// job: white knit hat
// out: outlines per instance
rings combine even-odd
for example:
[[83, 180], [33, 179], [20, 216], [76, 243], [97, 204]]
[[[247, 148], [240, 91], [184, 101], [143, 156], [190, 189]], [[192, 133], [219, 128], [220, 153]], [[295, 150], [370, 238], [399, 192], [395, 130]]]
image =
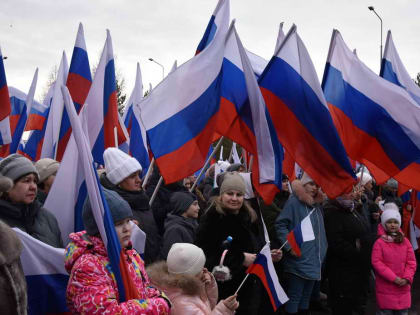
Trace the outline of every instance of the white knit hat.
[[313, 179], [305, 172], [304, 172], [300, 180], [302, 184], [303, 185], [304, 185], [310, 182], [313, 182]]
[[59, 162], [50, 158], [44, 158], [39, 160], [35, 163], [35, 167], [37, 170], [39, 175], [39, 179], [38, 183], [41, 183], [48, 179], [50, 176], [56, 174], [59, 168], [60, 164]]
[[389, 219], [394, 219], [398, 221], [400, 227], [401, 225], [401, 216], [398, 210], [385, 210], [381, 215], [381, 223], [384, 228], [387, 221], [391, 220]]
[[202, 249], [192, 244], [188, 243], [174, 243], [168, 253], [167, 260], [168, 272], [172, 274], [182, 274], [194, 276], [201, 272], [204, 266], [206, 259], [204, 253]]
[[357, 177], [361, 182], [362, 187], [363, 186], [367, 184], [370, 181], [372, 181], [372, 177], [369, 173], [365, 172], [363, 174], [363, 178], [361, 178], [362, 176], [361, 172], [360, 172], [356, 175]]
[[141, 165], [135, 158], [131, 157], [127, 154], [117, 148], [111, 147], [105, 150], [103, 155], [106, 173], [106, 177], [115, 185], [119, 184], [121, 182], [126, 178], [132, 174], [137, 171], [141, 171], [142, 169]]

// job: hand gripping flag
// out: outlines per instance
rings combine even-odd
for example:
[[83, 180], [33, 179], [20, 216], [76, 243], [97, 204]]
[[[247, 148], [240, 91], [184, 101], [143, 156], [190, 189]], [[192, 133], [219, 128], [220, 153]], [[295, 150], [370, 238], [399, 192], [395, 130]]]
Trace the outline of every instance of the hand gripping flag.
[[272, 261], [270, 249], [268, 242], [260, 252], [257, 256], [253, 264], [249, 266], [246, 272], [248, 274], [254, 274], [259, 277], [263, 284], [268, 294], [269, 298], [275, 312], [281, 305], [286, 303], [289, 299], [280, 284], [278, 278], [277, 274]]
[[9, 118], [11, 111], [11, 107], [8, 88], [6, 78], [5, 70], [3, 60], [3, 56], [0, 47], [0, 145], [9, 144], [12, 140], [10, 126], [10, 122]]
[[16, 153], [20, 142], [22, 137], [25, 126], [29, 113], [29, 111], [34, 100], [34, 95], [37, 82], [38, 73], [38, 69], [36, 69], [32, 83], [29, 91], [27, 95], [16, 88], [10, 87], [9, 90], [10, 99], [12, 110], [10, 117], [10, 121], [12, 137], [12, 142], [7, 145], [3, 145], [0, 150], [0, 156], [5, 157], [12, 153]]
[[272, 119], [279, 139], [293, 160], [308, 173], [330, 198], [335, 198], [350, 188], [355, 182], [355, 176], [342, 143], [339, 137], [328, 109], [316, 72], [306, 48], [293, 25], [262, 75], [259, 80], [259, 84]]
[[117, 147], [128, 139], [127, 138], [120, 121], [117, 105], [117, 95], [112, 40], [109, 30], [107, 30], [107, 36], [99, 64], [96, 70], [93, 82], [86, 99], [89, 109], [88, 120], [89, 140], [94, 146], [92, 152], [94, 161], [102, 165], [104, 164], [103, 157], [103, 153], [107, 147]]
[[51, 314], [70, 314], [66, 305], [66, 290], [69, 277], [67, 272], [64, 267], [63, 259], [64, 255], [64, 249], [59, 248], [55, 248], [36, 239], [17, 228], [13, 228], [22, 242], [23, 248], [20, 258], [27, 285], [28, 305], [28, 315]]
[[315, 239], [315, 237], [310, 217], [314, 210], [312, 210], [293, 230], [288, 233], [286, 237], [287, 241], [299, 258], [301, 255], [301, 249], [303, 242], [310, 241]]
[[229, 0], [222, 0], [217, 15], [214, 20], [217, 30], [210, 45], [199, 54], [180, 66], [159, 84], [140, 104], [140, 111], [141, 119], [145, 125], [149, 145], [160, 171], [166, 183], [171, 183], [186, 177], [192, 174], [203, 166], [212, 138], [216, 125], [219, 121], [218, 117], [225, 114], [219, 105], [220, 95], [220, 86], [222, 75], [221, 71], [226, 35], [228, 29], [229, 9]]
[[[352, 159], [364, 164], [371, 163], [391, 177], [397, 177], [401, 171], [417, 173], [417, 165], [416, 161], [420, 160], [420, 108], [406, 90], [378, 76], [363, 64], [346, 45], [338, 31], [334, 29], [323, 80], [323, 89], [335, 124], [348, 154]], [[404, 176], [404, 182], [401, 178], [397, 179], [408, 187], [420, 188], [420, 176]]]
[[61, 92], [61, 86], [65, 84], [68, 74], [68, 63], [67, 58], [65, 52], [63, 52], [55, 83], [53, 86], [52, 98], [50, 102], [50, 107], [45, 131], [44, 138], [41, 151], [41, 158], [48, 158], [55, 159], [58, 144], [61, 125], [64, 107], [63, 98]]
[[[76, 39], [66, 84], [69, 90], [77, 112], [79, 113], [85, 101], [92, 83], [90, 68], [84, 35], [83, 26], [80, 22]], [[61, 161], [63, 157], [71, 132], [70, 122], [69, 121], [67, 112], [64, 107], [62, 115], [56, 158], [57, 161]]]
[[119, 302], [123, 302], [127, 300], [139, 298], [138, 293], [134, 286], [134, 284], [128, 273], [127, 266], [124, 260], [124, 254], [117, 236], [111, 214], [104, 196], [94, 165], [89, 143], [87, 138], [83, 131], [82, 126], [73, 104], [67, 88], [62, 85], [62, 91], [72, 128], [75, 141], [77, 145], [79, 156], [86, 182], [87, 189], [89, 196], [89, 201], [91, 205], [93, 214], [108, 255], [118, 288], [119, 298]]

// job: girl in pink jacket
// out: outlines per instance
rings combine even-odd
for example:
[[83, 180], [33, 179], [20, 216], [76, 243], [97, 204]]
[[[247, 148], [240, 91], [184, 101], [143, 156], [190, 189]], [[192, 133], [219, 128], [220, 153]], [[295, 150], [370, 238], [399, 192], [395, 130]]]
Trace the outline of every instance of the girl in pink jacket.
[[401, 222], [401, 217], [396, 204], [394, 209], [384, 211], [381, 216], [381, 222], [385, 232], [374, 244], [372, 255], [372, 264], [374, 268], [376, 276], [375, 284], [376, 288], [376, 299], [379, 310], [377, 315], [394, 314], [408, 314], [408, 310], [411, 306], [411, 286], [417, 265], [413, 249], [408, 239], [404, 237], [400, 230]]
[[203, 250], [195, 245], [187, 243], [174, 243], [168, 253], [167, 262], [163, 261], [150, 265], [147, 269], [151, 282], [165, 292], [172, 302], [171, 315], [232, 315], [240, 304], [236, 300], [236, 295], [231, 296], [221, 301], [217, 305], [218, 295], [218, 291], [216, 282], [212, 274], [204, 268], [205, 260], [205, 256]]

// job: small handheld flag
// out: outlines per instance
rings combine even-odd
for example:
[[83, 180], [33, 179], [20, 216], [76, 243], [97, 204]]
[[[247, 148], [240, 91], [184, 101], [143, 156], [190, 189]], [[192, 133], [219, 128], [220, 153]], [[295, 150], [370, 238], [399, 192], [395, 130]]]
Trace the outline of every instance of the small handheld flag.
[[[291, 231], [290, 231], [286, 238], [288, 242], [296, 254], [300, 257], [301, 255], [301, 247], [303, 242], [310, 241], [315, 239], [315, 237], [310, 217], [314, 210], [313, 210]], [[284, 246], [286, 244], [286, 243], [282, 245]]]

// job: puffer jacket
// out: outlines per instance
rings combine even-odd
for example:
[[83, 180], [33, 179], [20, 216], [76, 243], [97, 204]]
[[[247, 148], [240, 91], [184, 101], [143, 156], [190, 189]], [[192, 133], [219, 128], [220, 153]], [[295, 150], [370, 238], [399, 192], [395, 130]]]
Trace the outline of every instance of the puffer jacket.
[[[277, 218], [275, 224], [276, 233], [278, 238], [282, 243], [286, 241], [287, 234], [291, 231], [314, 209], [315, 209], [310, 218], [314, 233], [316, 239], [302, 243], [301, 249], [302, 257], [295, 257], [290, 254], [285, 255], [283, 262], [285, 272], [294, 274], [302, 278], [310, 280], [321, 280], [321, 274], [322, 264], [325, 258], [328, 245], [325, 231], [323, 213], [318, 205], [325, 198], [319, 193], [314, 199], [307, 193], [299, 180], [296, 180], [292, 183], [293, 193], [287, 201], [283, 210]], [[284, 247], [287, 253], [291, 247], [288, 242]]]
[[[376, 292], [376, 301], [380, 309], [386, 309], [399, 310], [411, 308], [411, 286], [417, 265], [413, 249], [408, 239], [405, 237], [402, 243], [397, 243], [387, 240], [385, 234], [374, 243], [372, 254], [372, 263], [376, 276], [375, 282]], [[397, 277], [403, 278], [408, 280], [409, 284], [401, 287], [393, 282]]]
[[144, 264], [139, 254], [134, 249], [125, 249], [125, 259], [130, 277], [133, 281], [140, 299], [136, 300], [132, 299], [125, 302], [119, 303], [119, 297], [117, 285], [103, 241], [99, 237], [87, 236], [86, 231], [70, 234], [71, 241], [67, 247], [65, 253], [65, 266], [70, 275], [66, 293], [67, 304], [72, 314], [169, 314], [169, 303], [165, 295], [155, 288], [150, 286], [149, 280], [144, 268]]
[[213, 276], [211, 283], [204, 285], [198, 278], [191, 276], [183, 276], [181, 279], [179, 276], [169, 274], [166, 262], [162, 261], [151, 265], [147, 269], [151, 282], [166, 293], [172, 302], [171, 315], [184, 315], [188, 314], [201, 315], [227, 315], [234, 314], [234, 312], [226, 307], [222, 301], [217, 304], [218, 294], [217, 284]]

